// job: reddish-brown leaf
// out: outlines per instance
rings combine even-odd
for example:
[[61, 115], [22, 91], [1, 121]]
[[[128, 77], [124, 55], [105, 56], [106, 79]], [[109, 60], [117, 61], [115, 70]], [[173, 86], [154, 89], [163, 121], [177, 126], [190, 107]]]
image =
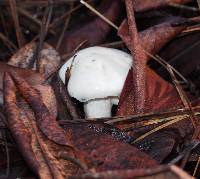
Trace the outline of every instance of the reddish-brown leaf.
[[[145, 107], [144, 112], [147, 113], [152, 111], [156, 111], [165, 110], [175, 107], [179, 104], [181, 103], [181, 101], [175, 88], [169, 83], [164, 80], [149, 68], [146, 68], [146, 96]], [[120, 98], [120, 102], [119, 102], [117, 115], [121, 116], [132, 115], [130, 114], [135, 114], [133, 106], [134, 105], [133, 101], [134, 99], [132, 87], [133, 79], [130, 70], [127, 78]]]
[[[42, 50], [41, 51], [40, 59], [37, 60], [39, 60], [38, 65], [39, 63], [39, 69], [37, 69], [37, 71], [47, 77], [53, 73], [54, 72], [55, 72], [58, 67], [60, 63], [60, 57], [57, 51], [47, 43], [44, 43], [44, 46]], [[8, 62], [8, 64], [16, 67], [23, 68], [29, 68], [31, 63], [32, 63], [32, 59], [36, 48], [36, 43], [32, 42], [27, 44], [22, 48], [15, 53]], [[34, 64], [32, 69], [35, 70], [36, 70], [36, 65]]]
[[39, 175], [39, 171], [40, 165], [36, 159], [33, 151], [31, 147], [32, 136], [31, 135], [23, 122], [22, 123], [20, 115], [19, 110], [16, 104], [16, 95], [15, 93], [16, 91], [14, 83], [11, 78], [8, 74], [5, 74], [4, 83], [4, 89], [5, 107], [7, 115], [8, 124], [11, 131], [20, 150], [20, 151], [24, 151], [22, 154], [25, 159], [26, 159], [29, 166], [32, 166], [32, 170], [37, 174]]
[[[66, 136], [65, 130], [64, 132], [57, 123], [55, 118], [51, 115], [49, 111], [46, 107], [44, 103], [45, 102], [42, 102], [40, 97], [37, 91], [29, 86], [27, 82], [18, 76], [17, 73], [11, 72], [13, 78], [15, 82], [17, 87], [18, 87], [20, 92], [25, 99], [29, 102], [33, 110], [37, 111], [37, 113], [35, 113], [36, 117], [36, 120], [38, 120], [38, 125], [42, 132], [51, 140], [59, 144], [63, 145], [72, 146], [72, 145], [69, 140], [70, 136]], [[40, 100], [40, 104], [39, 102]]]
[[142, 0], [144, 1], [138, 0], [133, 0], [134, 4], [135, 11], [138, 12], [147, 11], [145, 10], [155, 9], [167, 6], [171, 4], [183, 4], [193, 1], [191, 0]]
[[[17, 142], [20, 152], [29, 166], [41, 179], [52, 178], [61, 178], [59, 179], [65, 178], [77, 172], [77, 166], [71, 162], [66, 160], [62, 160], [59, 156], [59, 152], [67, 152], [69, 156], [74, 157], [74, 156], [70, 149], [64, 146], [56, 144], [47, 139], [39, 129], [36, 124], [34, 115], [31, 110], [27, 105], [27, 103], [20, 98], [16, 99], [16, 91], [14, 83], [9, 75], [6, 74], [5, 79], [5, 103], [6, 111], [8, 115], [8, 126]], [[27, 111], [24, 111], [25, 105], [26, 107]]]
[[[180, 18], [176, 17], [171, 20], [158, 25], [153, 26], [139, 33], [140, 39], [142, 47], [150, 53], [153, 54], [157, 53], [163, 46], [175, 37], [183, 30], [186, 28], [183, 24], [183, 26], [173, 26], [173, 24], [183, 21], [183, 18]], [[130, 50], [131, 50], [131, 42], [129, 34], [128, 25], [126, 19], [121, 25], [118, 31], [118, 34], [122, 39]], [[149, 59], [148, 55], [147, 58], [148, 59]]]

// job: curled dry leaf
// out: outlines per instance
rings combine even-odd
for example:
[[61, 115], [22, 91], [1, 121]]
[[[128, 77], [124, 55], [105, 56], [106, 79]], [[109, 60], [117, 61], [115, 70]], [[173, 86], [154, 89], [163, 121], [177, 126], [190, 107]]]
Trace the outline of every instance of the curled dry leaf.
[[[5, 103], [6, 111], [8, 115], [8, 126], [10, 130], [18, 145], [19, 150], [23, 156], [27, 163], [34, 172], [36, 174], [42, 179], [49, 178], [49, 179], [58, 178], [65, 178], [72, 174], [76, 173], [77, 169], [77, 166], [70, 162], [65, 160], [59, 159], [58, 152], [66, 152], [70, 150], [64, 146], [57, 145], [46, 138], [40, 131], [35, 123], [35, 119], [34, 115], [31, 110], [25, 111], [21, 110], [18, 106], [27, 106], [26, 102], [21, 99], [16, 100], [16, 89], [14, 83], [11, 78], [8, 74], [6, 74], [4, 80], [5, 99]], [[73, 158], [73, 154], [69, 152], [69, 153]]]
[[[41, 101], [40, 94], [39, 96], [38, 91], [33, 88], [30, 87], [27, 82], [18, 76], [17, 73], [13, 72], [11, 72], [13, 78], [20, 92], [27, 102], [29, 102], [32, 108], [32, 109], [37, 111], [37, 113], [35, 113], [36, 117], [36, 120], [40, 121], [38, 125], [42, 132], [51, 140], [61, 145], [72, 146], [70, 143], [70, 140], [66, 140], [69, 139], [70, 137], [71, 136], [66, 136], [66, 133], [60, 127], [57, 123], [55, 118], [51, 115], [49, 111], [46, 107], [43, 101]], [[48, 127], [48, 128], [46, 127], [47, 125]], [[39, 102], [40, 100], [40, 104]]]
[[33, 87], [38, 90], [39, 93], [42, 99], [42, 100], [48, 109], [51, 115], [55, 118], [57, 117], [57, 103], [56, 98], [54, 94], [54, 92], [51, 86], [49, 85], [34, 85]]
[[[79, 28], [74, 29], [65, 33], [62, 43], [59, 50], [60, 54], [69, 53], [76, 49], [77, 45], [78, 47], [82, 42], [86, 41], [83, 46], [85, 47], [87, 46], [91, 46], [99, 44], [105, 41], [106, 38], [111, 29], [110, 25], [105, 22], [101, 19], [100, 18], [96, 18], [96, 19], [84, 25]], [[101, 6], [103, 6], [102, 15], [103, 15], [109, 19], [110, 21], [115, 22], [119, 17], [120, 7], [121, 3], [120, 0], [114, 0], [110, 1], [105, 0], [101, 1]], [[50, 43], [51, 45], [55, 44], [55, 40], [53, 39]]]
[[7, 114], [9, 114], [7, 117], [9, 127], [13, 135], [20, 150], [20, 151], [24, 151], [22, 154], [25, 159], [27, 159], [28, 164], [31, 166], [32, 166], [32, 170], [36, 173], [40, 170], [39, 169], [40, 166], [36, 159], [35, 160], [34, 154], [30, 146], [30, 145], [32, 138], [32, 137], [25, 125], [22, 121], [21, 122], [20, 116], [16, 103], [16, 93], [15, 95], [16, 89], [14, 83], [11, 78], [8, 74], [5, 74], [4, 83], [4, 90], [5, 106]]
[[193, 1], [191, 0], [152, 0], [154, 1], [150, 0], [142, 0], [144, 1], [138, 0], [133, 0], [134, 4], [134, 8], [136, 12], [140, 12], [152, 9], [155, 9], [167, 6], [171, 4], [183, 4]]
[[[39, 73], [43, 74], [47, 77], [53, 73], [54, 72], [55, 72], [58, 67], [60, 63], [60, 57], [57, 51], [47, 43], [44, 43], [44, 46], [42, 50], [41, 49], [41, 53], [39, 61], [39, 69], [37, 69]], [[31, 42], [23, 47], [14, 54], [8, 62], [8, 64], [14, 66], [22, 68], [29, 68], [32, 60], [32, 58], [36, 48], [36, 44], [35, 42]], [[33, 70], [36, 70], [36, 64], [34, 64]]]
[[35, 87], [39, 92], [45, 104], [49, 110], [51, 114], [55, 117], [57, 116], [57, 106], [56, 99], [54, 93], [54, 92], [51, 87], [52, 86], [46, 85], [42, 85], [42, 84], [45, 80], [43, 76], [43, 75], [40, 74], [28, 69], [19, 68], [8, 65], [6, 63], [0, 62], [0, 100], [0, 104], [3, 104], [3, 76], [5, 72], [14, 71], [20, 76], [26, 80], [30, 85]]
[[[154, 54], [158, 52], [163, 46], [175, 37], [182, 31], [187, 27], [183, 25], [177, 26], [173, 26], [173, 24], [178, 23], [183, 21], [183, 18], [176, 17], [172, 17], [174, 18], [170, 20], [165, 22], [158, 25], [153, 26], [139, 33], [140, 39], [142, 43], [143, 48], [149, 52], [149, 53]], [[131, 47], [131, 42], [129, 34], [128, 25], [127, 21], [125, 19], [120, 26], [119, 31], [118, 29], [118, 34], [125, 43], [128, 48], [130, 49]], [[149, 59], [149, 57], [146, 58]]]
[[12, 70], [14, 71], [20, 76], [26, 80], [29, 84], [34, 86], [35, 85], [42, 84], [44, 81], [45, 80], [43, 75], [40, 74], [28, 69], [22, 69], [5, 64], [7, 63], [1, 62], [0, 63], [0, 104], [3, 104], [3, 76], [5, 72], [8, 72]]

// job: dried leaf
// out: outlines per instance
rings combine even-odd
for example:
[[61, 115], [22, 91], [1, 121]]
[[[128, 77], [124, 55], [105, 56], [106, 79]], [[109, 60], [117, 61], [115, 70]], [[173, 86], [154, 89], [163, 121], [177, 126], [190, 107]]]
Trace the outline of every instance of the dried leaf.
[[[144, 49], [150, 53], [153, 54], [157, 53], [163, 46], [175, 37], [183, 30], [186, 28], [184, 25], [180, 26], [173, 26], [173, 24], [184, 21], [183, 20], [183, 18], [176, 17], [172, 17], [174, 18], [170, 20], [165, 22], [158, 25], [153, 26], [139, 33], [141, 44]], [[118, 34], [122, 39], [130, 50], [131, 48], [131, 42], [129, 34], [128, 25], [126, 20], [122, 22], [118, 31]], [[146, 57], [148, 61], [149, 58], [150, 57]]]
[[[165, 110], [176, 107], [177, 105], [181, 104], [181, 101], [176, 91], [172, 85], [161, 78], [154, 72], [148, 68], [146, 70], [146, 88], [147, 86], [146, 93], [145, 107], [144, 112], [147, 113], [153, 111], [160, 111]], [[132, 70], [130, 70], [123, 89], [120, 97], [120, 101], [118, 107], [117, 115], [120, 116], [132, 115], [135, 114], [133, 106], [133, 99], [132, 82]]]
[[[52, 47], [49, 44], [45, 43], [43, 48], [41, 51], [41, 53], [39, 61], [39, 67], [38, 72], [45, 75], [46, 77], [50, 76], [53, 72], [55, 72], [58, 67], [60, 63], [60, 57], [57, 51]], [[15, 53], [8, 62], [8, 64], [14, 66], [22, 68], [29, 68], [30, 65], [33, 57], [34, 51], [35, 53], [36, 44], [37, 43], [33, 42], [26, 45]], [[34, 64], [33, 70], [36, 70], [36, 64]]]
[[[51, 115], [49, 111], [46, 107], [44, 103], [42, 102], [40, 97], [37, 91], [29, 86], [27, 82], [18, 76], [16, 73], [12, 72], [12, 77], [14, 80], [20, 92], [25, 99], [29, 102], [31, 106], [34, 111], [37, 111], [37, 113], [35, 113], [36, 119], [38, 122], [37, 124], [38, 126], [45, 135], [51, 140], [59, 144], [68, 146], [72, 146], [72, 144], [70, 144], [70, 140], [66, 140], [70, 138], [70, 136], [66, 136], [66, 134], [58, 125], [55, 118], [52, 116]], [[48, 128], [46, 127], [47, 125], [48, 127]]]
[[30, 167], [41, 179], [52, 178], [65, 178], [77, 172], [77, 167], [72, 162], [64, 160], [59, 157], [59, 152], [68, 152], [69, 155], [73, 157], [74, 156], [72, 152], [70, 152], [71, 149], [56, 144], [47, 139], [38, 128], [36, 125], [34, 114], [28, 108], [28, 112], [20, 109], [17, 105], [22, 106], [28, 105], [21, 99], [16, 100], [16, 91], [14, 83], [9, 75], [6, 74], [5, 79], [5, 105], [8, 116], [8, 120], [9, 124], [8, 126], [17, 142], [20, 151], [27, 163]]
[[17, 143], [20, 150], [20, 151], [24, 151], [22, 154], [25, 159], [27, 159], [29, 166], [32, 166], [32, 170], [37, 174], [39, 175], [38, 171], [39, 171], [40, 166], [35, 157], [32, 149], [30, 146], [32, 138], [31, 134], [29, 132], [22, 121], [20, 120], [20, 116], [16, 103], [16, 99], [15, 90], [16, 92], [15, 86], [12, 80], [8, 74], [5, 74], [4, 86], [5, 102], [5, 106], [7, 114], [10, 114], [7, 116], [9, 127]]

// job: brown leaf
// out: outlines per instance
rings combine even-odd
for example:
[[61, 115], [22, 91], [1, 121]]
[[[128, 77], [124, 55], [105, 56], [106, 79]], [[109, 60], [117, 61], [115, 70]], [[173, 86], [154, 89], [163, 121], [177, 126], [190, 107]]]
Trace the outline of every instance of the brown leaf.
[[14, 71], [20, 76], [26, 80], [30, 85], [36, 85], [41, 84], [43, 83], [45, 79], [44, 80], [44, 76], [29, 69], [23, 69], [11, 66], [12, 65], [7, 65], [6, 63], [0, 62], [0, 89], [3, 89], [3, 76], [5, 72]]
[[[31, 106], [33, 110], [33, 111], [37, 111], [37, 113], [35, 113], [36, 117], [36, 120], [38, 120], [37, 126], [38, 124], [38, 126], [45, 135], [51, 140], [59, 144], [69, 146], [73, 146], [70, 144], [70, 140], [67, 140], [71, 137], [70, 136], [66, 136], [66, 134], [58, 125], [55, 118], [51, 115], [49, 111], [46, 107], [44, 103], [42, 102], [38, 93], [35, 89], [31, 88], [26, 81], [19, 77], [16, 73], [12, 72], [11, 73], [13, 78], [19, 90], [22, 95], [28, 102]], [[48, 128], [46, 127], [47, 125], [48, 127]]]
[[52, 116], [55, 118], [57, 117], [57, 103], [55, 95], [53, 90], [51, 86], [49, 85], [34, 85], [33, 87], [38, 90], [39, 93], [42, 99], [42, 100], [46, 106]]
[[[181, 104], [181, 101], [176, 90], [172, 85], [161, 78], [154, 72], [149, 68], [146, 68], [146, 94], [145, 107], [144, 112], [147, 113], [153, 111], [160, 111], [165, 110], [176, 107], [177, 105]], [[120, 97], [117, 114], [118, 116], [122, 116], [131, 115], [135, 114], [133, 106], [134, 105], [133, 101], [134, 97], [133, 98], [132, 82], [133, 84], [131, 72], [133, 70], [130, 70]]]
[[[55, 72], [58, 67], [60, 63], [60, 57], [57, 51], [52, 47], [49, 44], [45, 43], [43, 48], [41, 51], [41, 53], [39, 61], [39, 67], [38, 72], [42, 74], [47, 77], [53, 73], [54, 72]], [[34, 52], [35, 52], [36, 44], [37, 43], [33, 42], [26, 45], [16, 52], [11, 58], [8, 62], [8, 64], [14, 66], [22, 68], [29, 68]], [[36, 64], [34, 64], [33, 70], [36, 70]]]
[[[183, 18], [176, 17], [172, 17], [174, 18], [170, 20], [165, 22], [158, 25], [153, 26], [139, 33], [140, 39], [142, 47], [150, 53], [153, 54], [157, 53], [163, 46], [175, 37], [183, 30], [186, 28], [183, 24], [183, 26], [171, 26], [174, 24], [183, 21]], [[128, 25], [126, 20], [124, 20], [120, 26], [119, 31], [118, 29], [118, 34], [122, 39], [130, 50], [131, 48], [131, 42], [129, 34]], [[151, 57], [146, 56], [147, 60]]]
[[27, 159], [29, 166], [32, 166], [32, 170], [37, 174], [39, 175], [38, 170], [39, 172], [40, 165], [36, 159], [34, 155], [34, 153], [30, 145], [31, 143], [32, 137], [25, 125], [20, 119], [20, 115], [18, 109], [16, 105], [16, 99], [15, 90], [16, 92], [15, 86], [11, 78], [8, 74], [5, 74], [4, 83], [4, 89], [5, 105], [6, 111], [9, 115], [7, 116], [9, 127], [17, 143], [20, 150], [20, 151], [24, 151], [22, 154], [25, 159]]
[[[85, 157], [88, 162], [88, 166], [93, 168], [97, 171], [114, 170], [118, 169], [143, 168], [150, 168], [157, 165], [157, 163], [144, 153], [141, 152], [136, 148], [119, 140], [119, 139], [114, 138], [108, 133], [104, 124], [96, 123], [85, 122], [75, 123], [68, 121], [66, 121], [63, 126], [67, 131], [71, 131], [71, 139], [73, 142], [75, 148], [83, 153]], [[113, 130], [113, 133], [118, 132], [115, 130]]]

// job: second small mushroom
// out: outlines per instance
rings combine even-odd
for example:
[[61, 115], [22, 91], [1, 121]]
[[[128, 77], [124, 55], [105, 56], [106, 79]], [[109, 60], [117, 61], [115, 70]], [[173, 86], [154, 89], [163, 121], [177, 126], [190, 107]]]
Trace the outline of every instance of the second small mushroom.
[[85, 114], [87, 118], [94, 118], [111, 117], [111, 111], [113, 104], [117, 105], [119, 101], [119, 97], [121, 93], [125, 80], [127, 76], [128, 72], [132, 65], [132, 57], [128, 54], [122, 51], [115, 49], [100, 47], [91, 47], [79, 51], [64, 64], [59, 71], [59, 75], [62, 81], [65, 83], [66, 71], [70, 69], [70, 75], [67, 87], [69, 92], [70, 96], [75, 98], [81, 102], [84, 102], [84, 108]]

